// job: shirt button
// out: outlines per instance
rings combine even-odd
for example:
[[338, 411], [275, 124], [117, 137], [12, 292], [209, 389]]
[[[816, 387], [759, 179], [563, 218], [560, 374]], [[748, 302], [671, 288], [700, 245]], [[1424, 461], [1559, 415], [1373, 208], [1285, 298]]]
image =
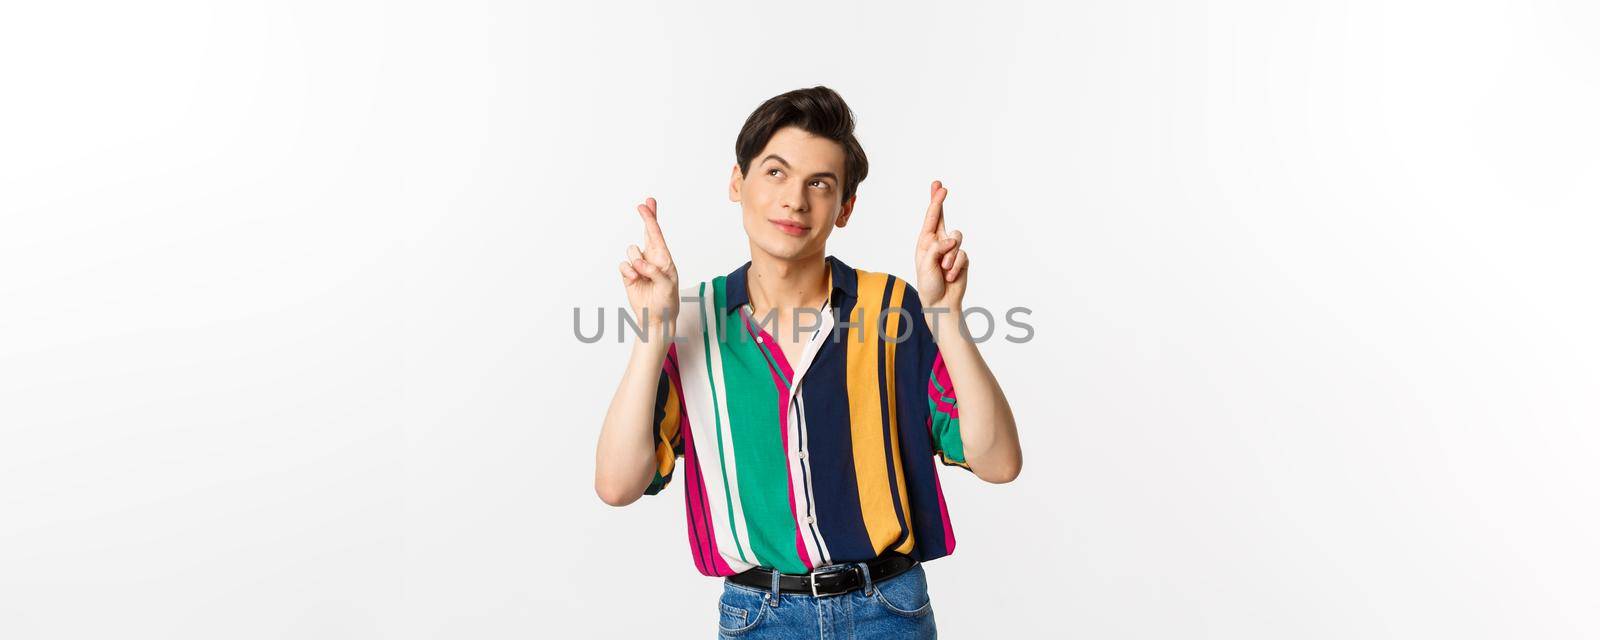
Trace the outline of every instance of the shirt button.
[[807, 455], [805, 451], [800, 451], [798, 454], [798, 458], [802, 460], [806, 459]]
[[808, 524], [810, 524], [814, 523], [814, 516], [812, 516], [808, 515], [805, 519]]

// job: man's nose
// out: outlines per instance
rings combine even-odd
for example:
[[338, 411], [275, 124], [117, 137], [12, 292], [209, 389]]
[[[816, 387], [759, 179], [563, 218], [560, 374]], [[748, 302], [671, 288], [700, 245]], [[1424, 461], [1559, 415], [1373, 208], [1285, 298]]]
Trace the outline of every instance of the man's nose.
[[805, 195], [804, 184], [799, 189], [784, 193], [784, 205], [789, 208], [797, 212], [805, 212], [807, 207]]

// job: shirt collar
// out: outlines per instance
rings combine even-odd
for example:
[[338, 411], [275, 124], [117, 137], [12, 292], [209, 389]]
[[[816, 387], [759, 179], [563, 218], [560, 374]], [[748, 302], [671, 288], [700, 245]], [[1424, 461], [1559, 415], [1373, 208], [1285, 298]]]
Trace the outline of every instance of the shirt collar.
[[[726, 307], [724, 313], [738, 309], [749, 302], [747, 276], [752, 263], [748, 261], [727, 275], [725, 285]], [[845, 297], [855, 298], [857, 280], [855, 270], [834, 256], [829, 255], [825, 259], [832, 271], [832, 290], [829, 295], [831, 300], [833, 292], [843, 292]]]

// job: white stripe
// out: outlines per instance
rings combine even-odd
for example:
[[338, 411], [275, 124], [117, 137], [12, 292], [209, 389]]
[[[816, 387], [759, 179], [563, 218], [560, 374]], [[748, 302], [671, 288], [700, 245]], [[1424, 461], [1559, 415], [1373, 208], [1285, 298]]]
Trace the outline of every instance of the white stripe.
[[801, 534], [800, 538], [814, 566], [820, 566], [827, 563], [818, 549], [813, 531], [814, 524], [806, 521], [808, 515], [814, 516], [806, 491], [809, 478], [805, 460], [798, 457], [798, 453], [806, 451], [802, 438], [801, 418], [798, 406], [799, 392], [791, 396], [788, 406], [788, 424], [786, 440], [790, 445], [786, 453], [786, 459], [789, 466], [789, 490], [795, 498], [792, 516]]
[[719, 324], [720, 312], [715, 304], [714, 287], [709, 287], [700, 305], [706, 316], [704, 328], [710, 350], [709, 369], [709, 378], [714, 390], [715, 410], [720, 418], [721, 430], [721, 451], [727, 476], [727, 488], [732, 504], [731, 526], [736, 535], [734, 539], [748, 562], [759, 564], [750, 542], [748, 529], [740, 495], [732, 426], [728, 410], [728, 400], [720, 349], [721, 334]]
[[[707, 516], [712, 526], [712, 534], [722, 560], [737, 573], [755, 566], [740, 560], [727, 519], [727, 508], [719, 459], [716, 454], [716, 414], [713, 405], [705, 356], [704, 329], [701, 314], [703, 307], [683, 308], [678, 322], [677, 349], [683, 397], [688, 414], [690, 431], [697, 446], [697, 453], [707, 501]], [[698, 285], [689, 289], [685, 297], [700, 296]]]
[[[805, 496], [814, 496], [813, 477], [814, 472], [810, 464], [808, 436], [809, 430], [804, 421], [805, 405], [803, 393], [796, 396], [796, 411], [800, 416], [800, 448], [808, 452], [808, 458], [802, 462], [802, 474], [801, 478], [804, 483], [800, 495]], [[818, 566], [834, 563], [832, 559], [824, 538], [820, 535], [821, 527], [820, 516], [813, 528], [807, 528], [808, 540], [808, 551], [815, 550], [813, 557], [818, 559]]]
[[[792, 464], [798, 462], [801, 473], [791, 475], [796, 502], [796, 522], [801, 524], [803, 533], [802, 538], [811, 557], [820, 559], [818, 566], [833, 563], [820, 534], [821, 526], [820, 517], [814, 513], [808, 498], [814, 491], [811, 485], [812, 471], [810, 463], [808, 444], [808, 430], [805, 425], [803, 392], [801, 382], [808, 371], [823, 343], [831, 336], [834, 323], [830, 305], [825, 304], [823, 308], [823, 326], [816, 330], [808, 343], [799, 366], [794, 369], [794, 375], [791, 385], [792, 394], [788, 405], [790, 413], [790, 442], [794, 442], [794, 449], [787, 453]], [[807, 514], [815, 520], [814, 527], [804, 525]], [[799, 458], [799, 452], [806, 452], [806, 458]]]

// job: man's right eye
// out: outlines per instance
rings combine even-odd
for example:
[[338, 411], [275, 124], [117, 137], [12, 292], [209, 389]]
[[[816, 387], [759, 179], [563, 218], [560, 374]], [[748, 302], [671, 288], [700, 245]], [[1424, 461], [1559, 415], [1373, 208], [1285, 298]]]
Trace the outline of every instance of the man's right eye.
[[773, 173], [777, 172], [781, 172], [781, 170], [776, 168], [772, 168], [767, 171], [767, 175], [771, 176]]

